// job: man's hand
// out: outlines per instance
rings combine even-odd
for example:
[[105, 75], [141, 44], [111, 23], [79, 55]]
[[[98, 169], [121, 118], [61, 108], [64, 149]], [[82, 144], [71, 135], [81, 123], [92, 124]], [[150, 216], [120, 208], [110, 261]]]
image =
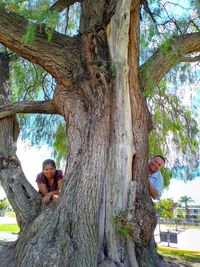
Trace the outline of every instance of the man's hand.
[[151, 196], [154, 200], [159, 199], [159, 194], [158, 193], [151, 183], [149, 179], [148, 180], [148, 186], [149, 192]]

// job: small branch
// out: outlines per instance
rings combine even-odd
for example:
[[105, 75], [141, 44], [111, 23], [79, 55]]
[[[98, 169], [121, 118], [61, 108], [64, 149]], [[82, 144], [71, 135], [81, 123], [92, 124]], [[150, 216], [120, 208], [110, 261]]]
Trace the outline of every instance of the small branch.
[[81, 2], [80, 1], [74, 0], [59, 0], [53, 4], [50, 8], [50, 11], [62, 12], [65, 9], [69, 7], [75, 3], [77, 2]]
[[25, 101], [21, 101], [23, 102], [19, 102], [11, 104], [0, 106], [0, 119], [13, 115], [17, 113], [26, 113], [51, 114], [60, 114], [56, 108], [54, 106], [52, 101], [31, 101], [27, 102]]
[[155, 25], [157, 25], [157, 22], [155, 18], [153, 13], [152, 13], [146, 0], [143, 0], [142, 2], [144, 9], [147, 13], [148, 15], [149, 13], [150, 18], [151, 18]]
[[200, 61], [200, 54], [199, 56], [193, 57], [180, 57], [180, 61], [183, 62], [195, 62]]
[[69, 6], [66, 11], [66, 21], [65, 32], [65, 36], [67, 33], [68, 26], [69, 18]]

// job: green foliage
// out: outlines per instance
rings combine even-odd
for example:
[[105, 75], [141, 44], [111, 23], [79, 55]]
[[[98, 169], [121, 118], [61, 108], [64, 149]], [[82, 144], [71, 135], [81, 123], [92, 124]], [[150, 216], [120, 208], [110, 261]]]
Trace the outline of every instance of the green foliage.
[[177, 215], [177, 219], [178, 221], [184, 218], [183, 211], [179, 208], [176, 209]]
[[[199, 133], [197, 122], [189, 109], [181, 103], [181, 100], [174, 94], [169, 92], [166, 87], [166, 81], [162, 80], [159, 87], [155, 88], [154, 95], [148, 97], [148, 101], [151, 114], [152, 112], [153, 125], [154, 127], [149, 136], [150, 155], [161, 154], [166, 156], [170, 155], [172, 148], [177, 151], [177, 156], [182, 159], [190, 154], [191, 154], [193, 158], [195, 154], [198, 150], [198, 142], [197, 138]], [[164, 179], [166, 176], [165, 184], [168, 185], [171, 175], [168, 170], [164, 176]], [[174, 175], [176, 173], [176, 169], [174, 168], [171, 170]], [[176, 162], [176, 157], [173, 161]]]
[[25, 35], [23, 37], [23, 41], [21, 41], [25, 44], [32, 44], [34, 42], [35, 36], [35, 32], [37, 25], [35, 23], [31, 22], [29, 22], [27, 26], [27, 29]]
[[52, 149], [52, 155], [55, 159], [58, 166], [60, 165], [62, 161], [66, 159], [67, 143], [67, 138], [64, 124], [64, 120], [61, 116], [57, 115], [20, 115], [19, 118], [20, 119], [21, 137], [24, 140], [28, 139], [32, 144], [38, 147], [45, 143], [49, 145]]
[[0, 0], [0, 4], [2, 4], [6, 8], [8, 12], [13, 12], [17, 13], [22, 16], [28, 20], [27, 30], [23, 38], [23, 44], [30, 44], [34, 42], [35, 36], [35, 30], [43, 31], [44, 30], [47, 35], [48, 41], [51, 41], [53, 33], [56, 30], [66, 34], [67, 33], [71, 35], [76, 34], [77, 30], [79, 24], [78, 19], [80, 15], [80, 7], [77, 3], [70, 7], [67, 17], [68, 17], [68, 21], [66, 21], [66, 16], [65, 11], [60, 14], [55, 11], [51, 11], [50, 8], [52, 4], [52, 0], [38, 0], [32, 1], [24, 0], [20, 1], [16, 0]]
[[44, 97], [43, 95], [42, 84], [44, 87], [46, 83], [47, 85], [47, 81], [45, 80], [46, 74], [42, 68], [31, 63], [21, 58], [17, 58], [13, 60], [12, 59], [10, 66], [10, 74], [11, 90], [11, 94], [12, 100], [13, 102], [25, 100], [32, 100], [32, 99], [36, 100]]
[[156, 210], [158, 214], [162, 217], [171, 219], [174, 218], [174, 211], [173, 213], [174, 208], [174, 204], [172, 199], [161, 199], [160, 201], [155, 203]]
[[185, 208], [188, 204], [189, 203], [194, 202], [194, 200], [192, 198], [185, 195], [186, 196], [181, 196], [179, 200], [179, 201], [180, 204], [184, 204], [185, 206]]
[[127, 240], [128, 239], [133, 235], [134, 229], [134, 225], [131, 223], [130, 223], [125, 220], [123, 220], [116, 216], [115, 218], [114, 216], [112, 220], [113, 226], [118, 235], [122, 237], [122, 238]]
[[[46, 32], [48, 40], [51, 41], [53, 33], [56, 30], [64, 34], [68, 34], [72, 35], [77, 33], [78, 25], [79, 27], [78, 19], [80, 15], [80, 5], [76, 3], [68, 9], [61, 13], [54, 12], [50, 11], [50, 7], [54, 3], [50, 0], [21, 1], [15, 0], [0, 0], [0, 3], [6, 8], [8, 12], [15, 12], [28, 20], [27, 30], [23, 38], [23, 44], [32, 44], [36, 38], [35, 33], [36, 29], [40, 32]], [[21, 58], [18, 58], [13, 52], [7, 51], [11, 56], [10, 72], [11, 86], [11, 96], [13, 102], [37, 100], [52, 99], [55, 88], [55, 82], [51, 76], [46, 73], [43, 69]], [[40, 115], [28, 115], [22, 114], [18, 116], [20, 121], [21, 135], [21, 139], [29, 139], [32, 144], [40, 147], [43, 143], [47, 143], [52, 149], [52, 153], [58, 165], [66, 158], [67, 141], [63, 118], [59, 116]]]
[[127, 240], [128, 239], [132, 236], [134, 235], [134, 233], [136, 226], [133, 222], [129, 222], [127, 219], [128, 212], [126, 211], [128, 210], [120, 210], [117, 215], [112, 218], [112, 223], [115, 230], [118, 235]]
[[[149, 136], [150, 152], [151, 155], [160, 154], [167, 156], [170, 154], [169, 142], [173, 141], [177, 150], [184, 155], [188, 154], [188, 148], [194, 156], [199, 144], [196, 139], [198, 132], [197, 124], [188, 108], [182, 105], [178, 96], [178, 80], [182, 83], [187, 80], [191, 85], [195, 81], [194, 72], [188, 71], [190, 65], [188, 64], [180, 64], [171, 71], [160, 83], [156, 88], [150, 72], [147, 74], [148, 85], [143, 95], [147, 99], [153, 118], [154, 129]], [[192, 5], [198, 9], [200, 3], [196, 0], [192, 1], [191, 7], [184, 7], [185, 2], [181, 6], [171, 2], [165, 2], [152, 0], [148, 2], [148, 6], [154, 16], [154, 20], [146, 12], [146, 8], [141, 8], [140, 62], [144, 63], [160, 46], [162, 51], [166, 56], [170, 48], [169, 40], [173, 36], [181, 35], [180, 34], [199, 30], [194, 25], [199, 25], [198, 20], [194, 15], [195, 9], [192, 11]], [[24, 43], [31, 44], [35, 38], [35, 30], [45, 31], [50, 42], [54, 30], [72, 35], [77, 32], [79, 26], [80, 6], [76, 4], [66, 10], [61, 14], [54, 12], [50, 12], [49, 8], [52, 4], [52, 0], [37, 0], [33, 1], [23, 0], [0, 0], [0, 3], [4, 5], [9, 12], [15, 12], [26, 18], [29, 22], [27, 25], [27, 30], [24, 36]], [[10, 71], [11, 76], [12, 96], [13, 101], [25, 100], [48, 99], [52, 98], [54, 91], [54, 81], [48, 82], [49, 78], [45, 72], [40, 68], [28, 63], [21, 59], [17, 59], [12, 65]], [[65, 157], [67, 143], [66, 145], [65, 130], [63, 124], [63, 120], [57, 117], [37, 115], [32, 116], [20, 115], [22, 134], [22, 138], [30, 138], [32, 143], [38, 145], [43, 142], [47, 143], [54, 148], [54, 155], [59, 162]], [[167, 169], [162, 170], [166, 187], [171, 177], [171, 172]], [[109, 64], [111, 72], [115, 75], [113, 64]], [[169, 84], [171, 88], [168, 91]]]
[[167, 54], [170, 48], [170, 39], [168, 39], [164, 41], [161, 47], [161, 52], [162, 50], [163, 54]]
[[[193, 104], [191, 111], [187, 105], [183, 105], [183, 100], [182, 93], [180, 89], [184, 87], [188, 90], [193, 89], [198, 78], [199, 74], [195, 67], [189, 63], [182, 63], [175, 66], [160, 82], [159, 86], [156, 87], [150, 71], [146, 74], [147, 86], [142, 94], [147, 100], [150, 111], [152, 115], [153, 123], [153, 129], [149, 136], [150, 155], [162, 154], [168, 157], [172, 150], [176, 150], [177, 157], [170, 163], [173, 167], [171, 175], [168, 170], [165, 176], [165, 185], [168, 185], [170, 178], [172, 174], [176, 176], [178, 166], [176, 165], [176, 161], [188, 164], [190, 157], [198, 159], [198, 147], [199, 129], [195, 117], [198, 115]], [[171, 45], [169, 40], [178, 35], [191, 32], [199, 31], [198, 11], [199, 1], [194, 0], [190, 5], [187, 1], [180, 5], [173, 2], [160, 2], [152, 0], [148, 2], [148, 7], [151, 12], [151, 17], [145, 5], [141, 10], [140, 61], [142, 65], [146, 61], [160, 48], [160, 49], [166, 57]], [[190, 168], [187, 174], [187, 179], [191, 179], [199, 175]], [[170, 59], [174, 61], [179, 52], [175, 50], [175, 54]], [[199, 106], [199, 100], [196, 105], [197, 111]]]
[[179, 203], [182, 204], [186, 205], [185, 206], [185, 217], [188, 218], [189, 216], [190, 210], [189, 212], [188, 203], [190, 202], [194, 202], [192, 198], [185, 195], [186, 196], [182, 196], [179, 200]]
[[2, 199], [4, 200], [0, 200], [0, 210], [2, 210], [6, 209], [7, 206], [8, 208], [9, 203], [7, 199]]
[[59, 166], [62, 161], [66, 159], [67, 147], [67, 139], [66, 135], [65, 124], [63, 123], [59, 123], [57, 126], [56, 130], [53, 137], [53, 155], [56, 160], [57, 165]]
[[122, 238], [126, 240], [132, 237], [133, 237], [134, 234], [135, 224], [131, 222], [128, 222], [127, 219], [123, 219], [120, 217], [116, 216], [112, 218], [112, 223], [115, 230], [118, 235], [122, 237]]
[[[171, 178], [172, 178], [172, 173], [171, 169], [164, 167], [159, 171], [161, 171], [164, 181], [164, 187], [167, 188], [169, 186]], [[154, 155], [156, 155], [155, 153]]]

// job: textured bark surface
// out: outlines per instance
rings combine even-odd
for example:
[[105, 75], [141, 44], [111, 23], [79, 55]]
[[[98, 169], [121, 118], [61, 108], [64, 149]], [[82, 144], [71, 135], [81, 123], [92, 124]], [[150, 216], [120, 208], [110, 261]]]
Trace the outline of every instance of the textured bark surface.
[[[159, 83], [162, 78], [172, 67], [181, 62], [185, 62], [184, 56], [196, 52], [200, 52], [200, 31], [195, 33], [185, 34], [177, 37], [173, 37], [169, 42], [169, 47], [167, 52], [164, 52], [162, 47], [155, 52], [153, 56], [148, 59], [141, 67], [141, 74], [142, 88], [153, 89]], [[199, 61], [199, 57], [198, 60], [195, 61]], [[192, 60], [189, 61], [192, 62]]]
[[0, 104], [0, 119], [19, 113], [33, 113], [52, 114], [59, 114], [58, 110], [55, 107], [53, 101], [31, 101], [25, 102], [27, 101], [23, 101], [21, 102], [4, 104], [1, 106]]
[[[34, 219], [38, 212], [40, 200], [40, 197], [36, 195], [36, 192], [26, 179], [21, 168], [21, 165], [15, 153], [16, 151], [16, 142], [18, 137], [19, 131], [19, 127], [15, 115], [8, 117], [0, 120], [0, 180], [2, 185], [11, 204], [16, 211], [17, 209], [17, 219], [19, 224], [22, 229], [26, 224]], [[9, 101], [9, 57], [4, 54], [0, 54], [0, 105], [7, 104]]]
[[[97, 267], [118, 266], [122, 267], [153, 266], [165, 266], [163, 260], [158, 256], [152, 235], [156, 222], [154, 208], [147, 189], [148, 134], [150, 122], [149, 113], [141, 93], [138, 62], [139, 52], [139, 15], [140, 1], [126, 0], [95, 1], [87, 0], [81, 2], [82, 10], [79, 35], [75, 37], [68, 37], [55, 32], [50, 43], [43, 30], [37, 30], [34, 44], [28, 45], [20, 45], [28, 21], [13, 13], [8, 14], [0, 7], [0, 42], [27, 59], [38, 64], [55, 77], [57, 86], [51, 103], [38, 103], [37, 112], [55, 112], [64, 115], [68, 131], [68, 150], [63, 189], [58, 203], [41, 206], [41, 197], [30, 185], [25, 178], [20, 163], [15, 154], [18, 129], [14, 112], [35, 112], [36, 107], [31, 104], [13, 105], [9, 102], [9, 79], [8, 75], [9, 58], [2, 54], [0, 58], [0, 130], [0, 180], [10, 202], [15, 210], [21, 230], [17, 241], [5, 244], [0, 247], [0, 267], [45, 267]], [[162, 54], [157, 53], [150, 63], [145, 66], [145, 72], [152, 68], [152, 64], [162, 58]], [[59, 10], [75, 2], [70, 0], [56, 2]], [[128, 229], [125, 236], [119, 230]], [[160, 74], [154, 77], [156, 83], [160, 78]], [[159, 65], [161, 71], [165, 72], [165, 68]]]

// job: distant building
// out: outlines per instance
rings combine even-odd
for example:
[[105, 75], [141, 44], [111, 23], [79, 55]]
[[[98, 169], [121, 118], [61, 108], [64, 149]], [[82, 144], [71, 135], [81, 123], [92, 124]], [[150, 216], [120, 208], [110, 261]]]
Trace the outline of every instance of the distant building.
[[[188, 205], [188, 211], [189, 215], [188, 213], [188, 218], [195, 219], [200, 218], [200, 205]], [[181, 207], [177, 208], [180, 209], [183, 213], [184, 216], [186, 214], [186, 210], [185, 207]]]

